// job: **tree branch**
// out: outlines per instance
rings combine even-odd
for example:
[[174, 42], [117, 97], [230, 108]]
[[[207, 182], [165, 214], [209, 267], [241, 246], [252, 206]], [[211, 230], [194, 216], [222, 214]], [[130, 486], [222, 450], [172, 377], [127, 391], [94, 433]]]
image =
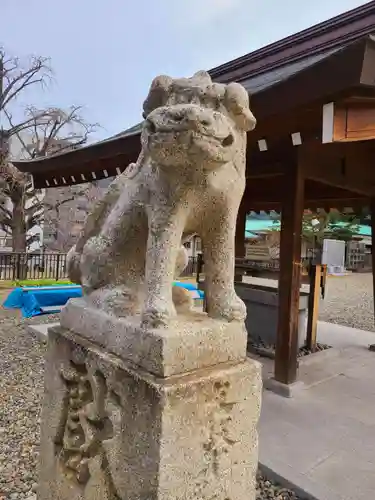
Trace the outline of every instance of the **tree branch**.
[[1, 204], [0, 205], [0, 220], [2, 221], [7, 220], [11, 221], [12, 219], [12, 212]]
[[59, 207], [71, 201], [74, 201], [75, 197], [72, 196], [72, 197], [67, 198], [57, 202], [55, 204], [47, 203], [49, 202], [44, 202], [44, 206], [49, 209], [52, 210], [58, 211]]
[[[9, 151], [9, 143], [5, 143], [16, 136], [21, 147], [21, 154], [23, 158], [34, 158], [62, 152], [74, 148], [79, 147], [87, 142], [89, 135], [98, 128], [98, 124], [91, 124], [85, 121], [81, 114], [82, 110], [81, 106], [72, 106], [66, 110], [56, 107], [41, 109], [31, 106], [26, 107], [23, 119], [18, 121], [12, 116], [12, 106], [25, 91], [35, 85], [45, 85], [52, 77], [52, 72], [48, 64], [48, 60], [41, 57], [35, 57], [25, 66], [16, 58], [6, 56], [4, 52], [0, 50], [0, 78], [2, 82], [0, 89], [0, 112], [3, 111], [9, 130], [3, 130], [1, 137], [4, 145], [8, 146], [0, 151], [0, 199], [9, 198], [17, 208], [17, 228], [14, 222], [14, 214], [5, 207], [0, 207], [0, 226], [5, 227], [9, 226], [13, 230], [17, 230], [17, 250], [23, 245], [27, 235], [21, 233], [44, 221], [44, 214], [48, 207], [39, 195], [42, 191], [33, 189], [29, 174], [20, 172], [12, 165]], [[49, 207], [58, 213], [60, 206], [74, 200], [75, 196], [67, 196], [64, 200], [59, 200], [55, 206]]]
[[0, 57], [3, 66], [2, 71], [3, 82], [7, 84], [2, 90], [0, 98], [0, 110], [4, 109], [10, 102], [17, 98], [19, 94], [32, 85], [39, 84], [43, 85], [52, 77], [52, 73], [48, 63], [48, 59], [40, 57], [34, 57], [30, 62], [28, 68], [22, 69], [19, 59], [15, 58], [4, 61], [4, 52]]

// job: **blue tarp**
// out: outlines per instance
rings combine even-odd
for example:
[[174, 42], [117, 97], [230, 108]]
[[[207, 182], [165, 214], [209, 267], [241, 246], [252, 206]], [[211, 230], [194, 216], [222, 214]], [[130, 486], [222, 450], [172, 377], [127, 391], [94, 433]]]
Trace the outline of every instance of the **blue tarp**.
[[204, 293], [203, 291], [198, 289], [196, 285], [192, 283], [189, 283], [176, 281], [173, 283], [175, 287], [176, 286], [184, 288], [190, 291], [195, 292], [198, 294], [200, 299], [203, 299], [204, 297]]
[[[80, 286], [74, 285], [59, 285], [57, 286], [35, 287], [23, 287], [14, 289], [8, 296], [2, 305], [6, 308], [21, 309], [23, 317], [31, 317], [44, 314], [43, 308], [56, 306], [56, 311], [49, 310], [48, 312], [59, 312], [60, 308], [65, 305], [70, 298], [82, 297], [82, 290]], [[197, 289], [196, 285], [189, 283], [175, 281], [173, 285], [181, 287], [196, 293], [202, 300], [204, 296], [204, 292]]]
[[56, 306], [56, 312], [71, 298], [82, 297], [82, 290], [80, 286], [64, 285], [63, 286], [39, 287], [33, 287], [17, 288], [12, 291], [2, 305], [6, 308], [10, 308], [21, 309], [23, 317], [31, 317], [43, 314], [42, 308]]

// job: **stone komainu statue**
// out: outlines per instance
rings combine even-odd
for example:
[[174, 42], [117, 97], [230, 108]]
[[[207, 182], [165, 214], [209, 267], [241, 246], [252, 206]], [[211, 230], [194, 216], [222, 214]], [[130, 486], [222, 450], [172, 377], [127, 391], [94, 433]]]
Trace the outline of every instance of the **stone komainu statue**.
[[68, 254], [68, 267], [71, 280], [81, 284], [88, 301], [108, 312], [120, 316], [141, 314], [143, 324], [155, 327], [166, 323], [176, 312], [175, 306], [187, 306], [180, 289], [172, 286], [173, 280], [186, 266], [187, 261], [181, 241], [193, 233], [198, 233], [202, 239], [205, 263], [205, 277], [208, 315], [229, 321], [245, 319], [245, 307], [234, 291], [235, 228], [239, 205], [245, 189], [245, 176], [246, 132], [254, 129], [256, 121], [249, 108], [248, 94], [240, 84], [232, 83], [228, 85], [213, 83], [208, 73], [199, 71], [191, 78], [173, 79], [164, 75], [155, 78], [143, 106], [145, 119], [141, 137], [142, 150], [136, 163], [129, 166], [110, 186], [105, 196], [96, 206], [88, 218], [79, 240]]

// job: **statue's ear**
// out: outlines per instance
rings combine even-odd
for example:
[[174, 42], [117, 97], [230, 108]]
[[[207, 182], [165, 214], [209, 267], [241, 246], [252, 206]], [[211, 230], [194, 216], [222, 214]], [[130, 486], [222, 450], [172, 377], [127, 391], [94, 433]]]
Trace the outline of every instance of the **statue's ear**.
[[152, 83], [150, 88], [149, 93], [143, 105], [143, 117], [146, 118], [150, 112], [159, 107], [165, 104], [169, 95], [170, 90], [173, 80], [169, 76], [162, 75], [155, 78]]
[[224, 98], [224, 103], [226, 107], [231, 113], [238, 127], [244, 131], [250, 131], [254, 129], [256, 124], [256, 120], [249, 107], [249, 95], [242, 85], [233, 82], [227, 85]]
[[238, 127], [242, 130], [246, 132], [254, 130], [255, 127], [257, 122], [255, 117], [249, 108], [244, 108], [241, 112], [241, 113], [235, 115], [235, 121]]

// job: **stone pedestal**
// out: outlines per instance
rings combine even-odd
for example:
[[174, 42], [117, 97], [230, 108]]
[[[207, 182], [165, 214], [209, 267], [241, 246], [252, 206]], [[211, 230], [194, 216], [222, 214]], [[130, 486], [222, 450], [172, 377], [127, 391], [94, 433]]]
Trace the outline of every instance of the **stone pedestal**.
[[[259, 417], [261, 385], [260, 364], [245, 359], [246, 331], [241, 323], [224, 323], [208, 319], [204, 314], [192, 317], [190, 323], [185, 323], [185, 332], [169, 329], [145, 332], [130, 322], [98, 313], [103, 320], [89, 330], [85, 329], [86, 320], [80, 323], [79, 316], [90, 312], [82, 302], [74, 301], [64, 312], [61, 326], [50, 329], [46, 365], [45, 398], [42, 417], [41, 467], [38, 500], [210, 500], [255, 500], [255, 477], [258, 463], [257, 422]], [[108, 339], [93, 340], [99, 329], [118, 337], [117, 347], [103, 346]], [[79, 332], [66, 328], [71, 318]], [[200, 318], [201, 329], [195, 325]]]

